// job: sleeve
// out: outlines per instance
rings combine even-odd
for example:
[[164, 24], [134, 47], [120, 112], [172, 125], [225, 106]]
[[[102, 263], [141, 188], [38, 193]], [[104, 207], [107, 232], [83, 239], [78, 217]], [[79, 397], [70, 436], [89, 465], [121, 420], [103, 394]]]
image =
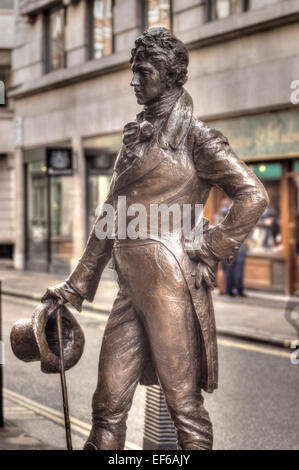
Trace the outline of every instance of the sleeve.
[[232, 263], [241, 245], [261, 216], [269, 202], [268, 196], [263, 185], [248, 166], [238, 158], [229, 145], [228, 140], [218, 131], [205, 125], [199, 126], [194, 145], [194, 162], [199, 178], [205, 181], [210, 187], [217, 186], [221, 188], [232, 201], [232, 206], [224, 220], [220, 223], [204, 232], [204, 239], [201, 249], [197, 251], [196, 256], [204, 261], [223, 261], [228, 264]]
[[[112, 250], [114, 243], [114, 239], [108, 238], [100, 239], [97, 234], [97, 225], [105, 214], [105, 210], [102, 209], [101, 213], [96, 220], [88, 240], [84, 251], [76, 266], [64, 284], [66, 288], [63, 293], [63, 295], [76, 309], [80, 311], [82, 307], [83, 300], [93, 301], [102, 273], [111, 256]], [[114, 171], [108, 195], [104, 204], [110, 204], [113, 208], [113, 200], [112, 193], [116, 174]]]

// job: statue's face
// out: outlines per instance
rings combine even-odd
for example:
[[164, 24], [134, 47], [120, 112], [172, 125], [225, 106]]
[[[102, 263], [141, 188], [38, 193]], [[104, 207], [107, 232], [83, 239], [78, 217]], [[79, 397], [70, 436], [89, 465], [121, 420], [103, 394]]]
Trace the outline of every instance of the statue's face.
[[150, 61], [143, 51], [138, 52], [138, 49], [131, 67], [133, 74], [133, 78], [130, 85], [134, 87], [134, 89], [138, 104], [149, 104], [159, 99], [166, 90], [166, 81], [161, 78], [163, 74]]

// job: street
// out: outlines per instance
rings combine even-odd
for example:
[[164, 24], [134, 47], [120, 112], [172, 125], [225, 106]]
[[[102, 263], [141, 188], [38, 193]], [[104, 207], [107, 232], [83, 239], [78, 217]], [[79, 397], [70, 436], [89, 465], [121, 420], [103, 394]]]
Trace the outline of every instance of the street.
[[[211, 395], [205, 394], [207, 407], [214, 426], [214, 449], [299, 449], [298, 365], [292, 365], [290, 361], [290, 352], [285, 349], [266, 346], [249, 342], [219, 337], [219, 366], [220, 370], [219, 389]], [[6, 419], [10, 419], [12, 413], [15, 421], [29, 434], [35, 436], [55, 448], [64, 448], [65, 442], [62, 414], [62, 404], [59, 375], [43, 375], [40, 371], [40, 363], [23, 363], [13, 355], [10, 347], [9, 336], [12, 325], [17, 319], [30, 317], [36, 304], [32, 301], [3, 296], [3, 337], [5, 344], [5, 364], [4, 368], [5, 404]], [[79, 320], [86, 337], [85, 351], [79, 363], [67, 373], [67, 379], [74, 444], [74, 448], [81, 448], [87, 435], [90, 422], [91, 400], [96, 384], [98, 355], [106, 316], [84, 311]], [[135, 449], [142, 447], [144, 414], [145, 388], [138, 386], [129, 416], [126, 448]]]

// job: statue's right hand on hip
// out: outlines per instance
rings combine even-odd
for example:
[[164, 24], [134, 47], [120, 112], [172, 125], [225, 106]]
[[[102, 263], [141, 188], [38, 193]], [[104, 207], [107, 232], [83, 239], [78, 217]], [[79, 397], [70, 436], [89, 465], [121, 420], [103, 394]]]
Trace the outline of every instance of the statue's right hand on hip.
[[198, 290], [203, 284], [210, 290], [213, 290], [216, 286], [216, 281], [217, 265], [216, 263], [214, 267], [212, 267], [202, 262], [198, 262], [196, 268], [195, 286]]

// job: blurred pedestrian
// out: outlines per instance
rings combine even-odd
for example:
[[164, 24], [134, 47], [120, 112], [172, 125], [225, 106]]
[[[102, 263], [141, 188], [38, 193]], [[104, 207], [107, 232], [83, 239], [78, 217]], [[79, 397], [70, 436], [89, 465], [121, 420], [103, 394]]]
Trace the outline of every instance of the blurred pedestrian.
[[261, 220], [264, 224], [265, 228], [266, 228], [265, 235], [263, 242], [263, 247], [267, 249], [271, 248], [275, 244], [276, 238], [279, 232], [278, 219], [278, 210], [273, 206], [271, 201], [269, 205], [266, 209], [263, 214], [261, 218]]
[[[226, 287], [225, 268], [223, 263], [219, 263], [217, 275], [217, 279], [218, 293], [220, 295], [225, 295], [226, 293]], [[222, 200], [220, 210], [215, 214], [214, 219], [215, 224], [219, 224], [226, 216], [232, 204], [229, 198], [226, 198]]]
[[239, 251], [232, 265], [224, 265], [225, 276], [226, 286], [226, 294], [233, 297], [237, 295], [244, 297], [248, 297], [244, 292], [244, 278], [245, 266], [247, 254], [247, 246], [245, 241], [241, 246]]

